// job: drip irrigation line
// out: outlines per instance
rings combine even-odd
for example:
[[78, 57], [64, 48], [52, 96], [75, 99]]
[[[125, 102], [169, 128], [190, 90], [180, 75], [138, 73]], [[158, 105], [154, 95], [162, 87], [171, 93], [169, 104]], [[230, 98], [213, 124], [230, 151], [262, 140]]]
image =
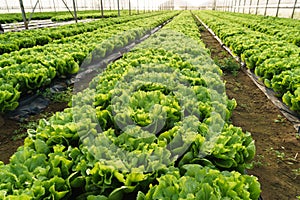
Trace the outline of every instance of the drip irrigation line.
[[244, 73], [246, 73], [255, 84], [280, 111], [287, 119], [291, 122], [298, 133], [300, 136], [300, 115], [297, 113], [289, 109], [281, 100], [276, 97], [276, 93], [271, 89], [266, 87], [253, 72], [248, 69], [246, 69], [246, 65], [245, 63], [241, 61], [240, 57], [236, 56], [232, 52], [222, 41], [214, 32], [214, 31], [207, 26], [198, 16], [194, 15], [197, 20], [201, 23], [220, 44], [222, 48], [224, 48], [235, 60], [241, 64], [242, 68], [241, 68]]

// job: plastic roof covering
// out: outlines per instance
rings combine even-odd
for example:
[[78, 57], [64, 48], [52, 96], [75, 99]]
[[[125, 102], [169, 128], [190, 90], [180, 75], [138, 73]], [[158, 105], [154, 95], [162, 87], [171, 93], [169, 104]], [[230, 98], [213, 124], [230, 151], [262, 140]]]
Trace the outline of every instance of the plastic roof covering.
[[[141, 11], [145, 7], [149, 9], [156, 10], [161, 4], [167, 5], [174, 4], [174, 9], [197, 9], [201, 7], [212, 8], [215, 1], [217, 10], [225, 10], [234, 12], [234, 10], [228, 8], [240, 4], [239, 11], [235, 12], [253, 13], [253, 15], [256, 11], [256, 5], [258, 5], [258, 14], [264, 14], [267, 1], [268, 1], [268, 7], [266, 15], [275, 16], [277, 11], [278, 1], [280, 4], [279, 17], [290, 17], [293, 9], [294, 4], [296, 6], [294, 18], [300, 18], [300, 0], [120, 0], [120, 9], [128, 9], [128, 2], [131, 1], [131, 8], [135, 9], [139, 8]], [[36, 12], [54, 11], [58, 11], [67, 10], [63, 3], [63, 0], [39, 0], [39, 4], [37, 5]], [[21, 11], [19, 1], [21, 0], [0, 0], [0, 13], [20, 13]], [[100, 9], [100, 0], [75, 0], [77, 4], [78, 10], [96, 10]], [[117, 0], [103, 0], [104, 9], [117, 9]], [[24, 7], [26, 12], [32, 12], [32, 9], [37, 1], [38, 0], [23, 0]], [[73, 7], [73, 0], [64, 0], [71, 10]]]
[[[174, 3], [174, 7], [177, 8], [188, 6], [189, 7], [194, 6], [194, 7], [198, 6], [211, 5], [213, 0], [130, 0], [132, 9], [136, 9], [138, 4], [139, 9], [143, 9], [144, 5], [150, 9], [151, 8], [155, 9], [161, 4], [166, 4], [167, 1]], [[63, 0], [39, 0], [39, 4], [37, 6], [37, 11], [51, 11], [66, 10], [66, 7], [64, 5]], [[17, 13], [21, 12], [19, 0], [0, 0], [0, 13]], [[78, 10], [84, 10], [99, 9], [100, 5], [100, 0], [75, 0], [77, 4]], [[38, 0], [23, 0], [24, 7], [26, 12], [31, 12], [37, 1]], [[117, 9], [117, 0], [103, 0], [104, 8], [108, 10], [111, 6], [112, 9]], [[129, 0], [120, 0], [120, 8], [124, 8], [124, 9], [128, 8], [128, 4]], [[71, 9], [73, 4], [72, 1], [74, 0], [64, 0]]]

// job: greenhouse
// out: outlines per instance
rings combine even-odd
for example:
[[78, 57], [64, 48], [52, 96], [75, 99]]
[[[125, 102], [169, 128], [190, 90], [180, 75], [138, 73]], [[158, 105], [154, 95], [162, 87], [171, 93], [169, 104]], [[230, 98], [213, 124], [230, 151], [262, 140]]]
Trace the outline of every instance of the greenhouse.
[[7, 200], [55, 199], [72, 200], [76, 199], [99, 200], [230, 200], [247, 199], [251, 200], [300, 199], [300, 2], [296, 0], [42, 0], [0, 0], [0, 199]]

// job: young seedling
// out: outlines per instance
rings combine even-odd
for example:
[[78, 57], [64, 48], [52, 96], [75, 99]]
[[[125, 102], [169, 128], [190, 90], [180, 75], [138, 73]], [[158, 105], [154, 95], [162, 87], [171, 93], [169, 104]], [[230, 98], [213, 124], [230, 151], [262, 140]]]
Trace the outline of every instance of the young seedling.
[[71, 87], [67, 87], [67, 89], [63, 91], [52, 93], [50, 89], [47, 89], [41, 94], [45, 97], [53, 101], [54, 102], [58, 103], [69, 102], [71, 100], [72, 94], [72, 89]]
[[33, 121], [28, 121], [30, 122], [25, 122], [21, 123], [19, 129], [15, 130], [14, 133], [14, 137], [13, 135], [12, 140], [16, 141], [17, 140], [24, 138], [27, 136], [27, 129], [35, 129], [37, 127], [38, 123], [39, 122]]
[[253, 166], [260, 167], [264, 166], [264, 155], [256, 155], [256, 157], [254, 161], [252, 161]]
[[274, 120], [275, 123], [285, 123], [286, 122], [286, 118], [285, 117], [281, 115], [277, 115], [277, 119]]
[[296, 168], [298, 169], [293, 169], [292, 171], [295, 175], [295, 180], [299, 175], [300, 177], [300, 168]]

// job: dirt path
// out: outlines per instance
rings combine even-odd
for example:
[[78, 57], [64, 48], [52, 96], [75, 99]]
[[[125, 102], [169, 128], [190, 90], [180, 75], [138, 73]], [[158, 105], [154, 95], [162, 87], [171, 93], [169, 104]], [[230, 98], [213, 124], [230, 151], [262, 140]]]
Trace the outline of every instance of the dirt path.
[[[238, 105], [233, 113], [232, 122], [234, 125], [242, 127], [243, 130], [251, 132], [256, 144], [257, 152], [253, 169], [248, 171], [248, 173], [257, 176], [261, 184], [262, 192], [261, 196], [265, 200], [288, 200], [297, 199], [296, 196], [300, 196], [300, 139], [296, 137], [296, 132], [291, 123], [282, 116], [278, 108], [271, 103], [261, 90], [259, 90], [249, 77], [245, 73], [240, 70], [236, 77], [231, 73], [225, 71], [223, 78], [226, 83], [226, 89], [228, 97], [236, 99]], [[211, 49], [212, 58], [220, 60], [230, 56], [218, 43], [207, 30], [201, 32], [202, 38], [207, 48]]]
[[24, 139], [27, 135], [27, 128], [35, 128], [36, 124], [37, 124], [39, 119], [44, 117], [48, 117], [52, 115], [54, 113], [58, 111], [62, 111], [63, 109], [67, 107], [67, 103], [51, 103], [43, 112], [30, 118], [23, 122], [19, 122], [0, 115], [0, 161], [3, 161], [4, 163], [8, 163], [10, 158], [12, 154], [14, 154], [19, 146], [23, 145]]

